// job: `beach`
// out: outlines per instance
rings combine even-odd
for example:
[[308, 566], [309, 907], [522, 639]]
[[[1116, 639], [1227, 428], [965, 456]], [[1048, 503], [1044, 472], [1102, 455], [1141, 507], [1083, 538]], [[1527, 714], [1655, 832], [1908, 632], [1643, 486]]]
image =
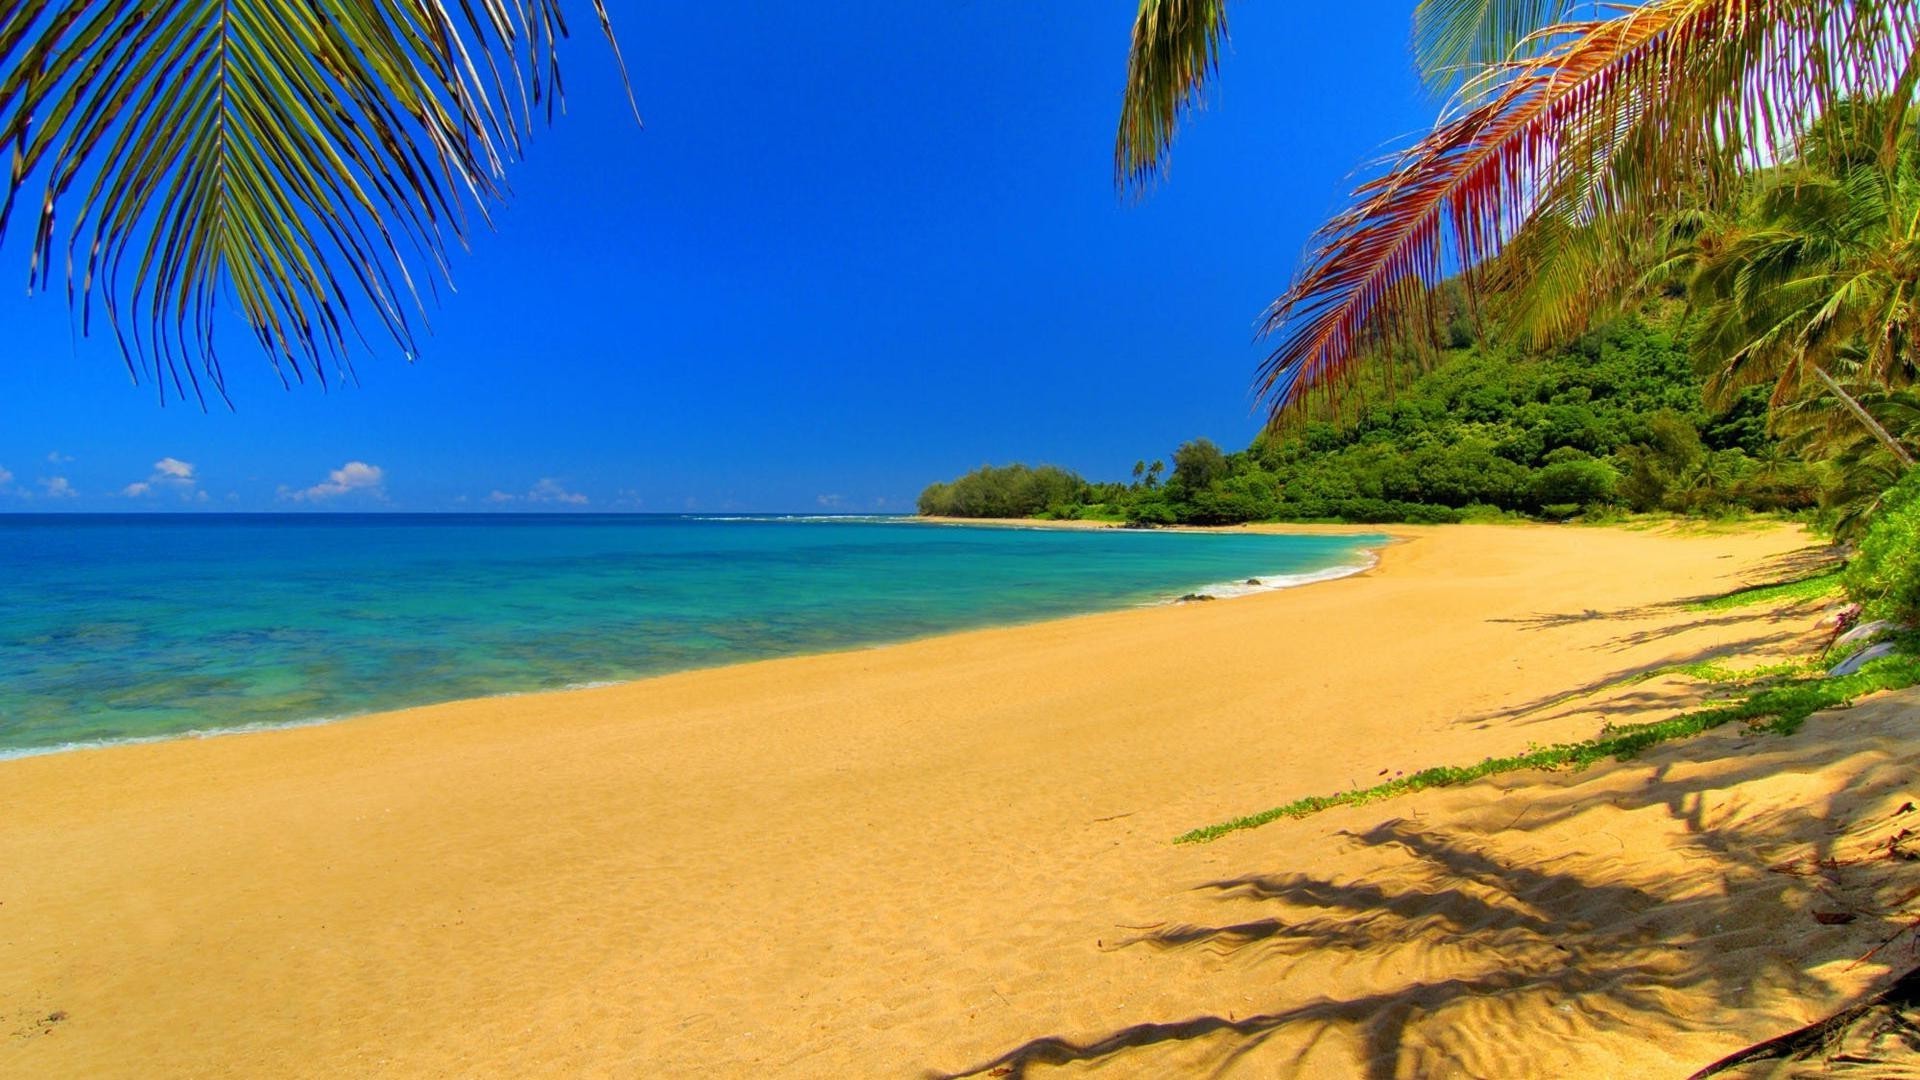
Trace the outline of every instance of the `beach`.
[[546, 694], [471, 700], [296, 729], [85, 750], [0, 762], [0, 1076], [794, 1076], [1107, 1075], [1680, 1075], [1851, 1002], [1912, 958], [1904, 943], [1853, 965], [1901, 924], [1873, 914], [1826, 926], [1808, 913], [1842, 903], [1877, 912], [1920, 879], [1891, 863], [1832, 880], [1770, 868], [1879, 842], [1914, 791], [1913, 701], [1882, 697], [1784, 738], [1728, 730], [1578, 773], [1522, 773], [1175, 846], [1185, 830], [1406, 772], [1595, 735], [1603, 722], [1652, 720], [1700, 700], [1697, 684], [1666, 676], [1562, 702], [1564, 694], [1665, 665], [1719, 657], [1771, 660], [1818, 647], [1813, 606], [1689, 610], [1682, 601], [1793, 575], [1823, 557], [1819, 543], [1793, 527], [1619, 529], [1537, 526], [1395, 527], [1375, 569], [1354, 577], [1216, 602], [1156, 606]]

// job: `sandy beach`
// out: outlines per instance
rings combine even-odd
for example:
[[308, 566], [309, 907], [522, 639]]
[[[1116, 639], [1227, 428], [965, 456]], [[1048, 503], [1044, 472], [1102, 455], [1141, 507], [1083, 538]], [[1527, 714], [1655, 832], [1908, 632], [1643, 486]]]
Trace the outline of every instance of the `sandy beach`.
[[[1892, 861], [1823, 876], [1792, 869], [1882, 843], [1920, 787], [1915, 698], [1882, 697], [1779, 738], [1729, 730], [1577, 774], [1525, 773], [1176, 846], [1181, 831], [1407, 771], [1593, 735], [1604, 721], [1651, 720], [1699, 699], [1695, 683], [1664, 677], [1554, 705], [1564, 693], [1674, 662], [1803, 652], [1816, 634], [1810, 606], [1694, 611], [1677, 602], [1787, 575], [1821, 555], [1814, 541], [1786, 526], [1721, 532], [1522, 526], [1397, 527], [1377, 569], [1354, 578], [1222, 602], [1162, 606], [552, 694], [468, 701], [305, 728], [0, 761], [0, 1074], [8, 1077], [497, 1076], [1100, 1076], [1677, 1076], [1855, 1000], [1913, 961], [1908, 942], [1852, 963], [1905, 924], [1892, 913], [1920, 874]], [[1825, 926], [1811, 912], [1842, 907], [1856, 918]]]

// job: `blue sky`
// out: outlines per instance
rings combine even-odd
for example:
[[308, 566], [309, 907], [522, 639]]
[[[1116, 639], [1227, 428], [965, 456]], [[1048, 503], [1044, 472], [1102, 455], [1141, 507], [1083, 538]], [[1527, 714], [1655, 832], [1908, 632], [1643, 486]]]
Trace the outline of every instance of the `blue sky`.
[[[579, 20], [567, 52], [568, 114], [536, 136], [494, 230], [453, 260], [457, 293], [443, 293], [418, 362], [378, 354], [358, 362], [359, 385], [283, 390], [249, 340], [227, 332], [222, 352], [238, 411], [157, 404], [152, 384], [131, 385], [110, 339], [75, 339], [60, 295], [0, 298], [9, 384], [0, 406], [0, 510], [907, 510], [921, 486], [988, 461], [1054, 462], [1109, 479], [1197, 434], [1239, 447], [1258, 429], [1246, 387], [1263, 350], [1251, 339], [1254, 318], [1289, 278], [1311, 230], [1339, 204], [1355, 169], [1433, 118], [1407, 56], [1411, 3], [1234, 4], [1232, 49], [1208, 111], [1182, 135], [1168, 179], [1139, 204], [1115, 197], [1109, 161], [1130, 16], [1128, 3], [858, 2], [835, 5], [615, 5], [645, 129], [635, 128], [591, 18]], [[0, 271], [24, 285], [28, 229], [15, 229], [0, 250]]]

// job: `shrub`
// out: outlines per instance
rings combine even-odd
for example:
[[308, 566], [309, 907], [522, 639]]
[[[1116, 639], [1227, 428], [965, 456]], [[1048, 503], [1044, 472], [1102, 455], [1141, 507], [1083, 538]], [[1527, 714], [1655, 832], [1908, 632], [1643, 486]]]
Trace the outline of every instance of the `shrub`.
[[1334, 506], [1334, 516], [1353, 523], [1388, 523], [1404, 520], [1406, 511], [1412, 504], [1365, 497], [1342, 501]]
[[1089, 492], [1089, 485], [1075, 473], [1050, 465], [1035, 467], [1015, 464], [1003, 467], [984, 466], [950, 483], [935, 483], [924, 489], [918, 500], [918, 508], [921, 514], [966, 517], [1029, 517], [1048, 509], [1080, 504]]
[[1432, 445], [1415, 451], [1407, 461], [1417, 482], [1410, 489], [1391, 493], [1401, 499], [1457, 507], [1479, 503], [1512, 506], [1527, 482], [1527, 468], [1495, 454], [1491, 445], [1469, 438], [1451, 446]]
[[1620, 455], [1626, 466], [1626, 476], [1620, 486], [1620, 492], [1634, 510], [1645, 512], [1680, 503], [1691, 481], [1697, 478], [1706, 454], [1697, 430], [1680, 413], [1663, 409], [1649, 417], [1645, 441], [1637, 445], [1621, 448]]
[[1172, 525], [1178, 523], [1179, 519], [1173, 508], [1159, 491], [1147, 491], [1127, 506], [1125, 520], [1128, 525], [1141, 526]]
[[1188, 523], [1209, 525], [1234, 524], [1263, 520], [1279, 515], [1281, 508], [1277, 495], [1277, 487], [1271, 474], [1255, 472], [1233, 477], [1190, 495], [1182, 519]]
[[1535, 505], [1542, 507], [1573, 505], [1576, 510], [1581, 506], [1604, 503], [1612, 497], [1619, 476], [1610, 465], [1598, 460], [1587, 458], [1572, 460], [1561, 460], [1545, 466], [1535, 472], [1529, 483], [1529, 491]]
[[1911, 472], [1889, 492], [1860, 542], [1858, 552], [1847, 568], [1844, 581], [1849, 593], [1869, 615], [1910, 623], [1920, 621], [1920, 472]]

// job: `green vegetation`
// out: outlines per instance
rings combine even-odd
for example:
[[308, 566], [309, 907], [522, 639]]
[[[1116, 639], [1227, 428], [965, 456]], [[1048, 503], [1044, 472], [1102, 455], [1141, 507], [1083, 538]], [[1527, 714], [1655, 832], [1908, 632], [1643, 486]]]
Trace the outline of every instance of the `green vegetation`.
[[[1268, 309], [1262, 327], [1276, 342], [1255, 381], [1275, 411], [1352, 373], [1379, 341], [1420, 337], [1432, 323], [1431, 289], [1461, 278], [1485, 299], [1524, 294], [1534, 297], [1533, 327], [1559, 335], [1580, 327], [1660, 262], [1644, 260], [1650, 229], [1669, 215], [1700, 211], [1703, 194], [1738, 193], [1742, 179], [1794, 158], [1858, 100], [1888, 100], [1902, 121], [1920, 83], [1920, 63], [1911, 54], [1920, 15], [1912, 6], [1836, 0], [1728, 5], [1689, 2], [1568, 5], [1526, 0], [1421, 0], [1412, 16], [1415, 60], [1448, 104], [1435, 126], [1362, 177], [1348, 206], [1321, 226], [1289, 288]], [[1821, 341], [1851, 338], [1864, 323], [1887, 319], [1886, 354], [1906, 352], [1914, 262], [1903, 249], [1920, 242], [1903, 194], [1887, 197], [1900, 147], [1895, 124], [1852, 142], [1871, 151], [1847, 160], [1881, 173], [1878, 192], [1846, 181], [1813, 197], [1827, 204], [1802, 237], [1752, 235], [1784, 263], [1751, 262], [1730, 282], [1741, 295], [1729, 326], [1769, 339], [1760, 351], [1807, 355], [1789, 374], [1827, 382], [1838, 376]], [[1143, 189], [1163, 168], [1179, 125], [1218, 71], [1226, 41], [1228, 4], [1190, 0], [1141, 0], [1134, 22], [1114, 156], [1118, 183]], [[1787, 319], [1758, 323], [1743, 316], [1769, 310]], [[1895, 212], [1851, 216], [1875, 203]], [[1832, 274], [1774, 274], [1794, 267]]]
[[1837, 591], [1844, 586], [1844, 572], [1839, 568], [1793, 580], [1741, 589], [1722, 595], [1692, 602], [1687, 605], [1689, 610], [1700, 611], [1723, 610], [1765, 603], [1816, 599]]
[[1818, 664], [1812, 660], [1799, 660], [1735, 669], [1716, 661], [1702, 661], [1670, 665], [1649, 669], [1600, 686], [1572, 691], [1538, 703], [1514, 714], [1515, 718], [1554, 708], [1608, 689], [1637, 685], [1660, 677], [1680, 675], [1704, 682], [1732, 685], [1749, 684], [1759, 680], [1810, 674], [1818, 670]]
[[1426, 372], [1394, 386], [1396, 366], [1381, 358], [1365, 370], [1372, 402], [1340, 412], [1329, 402], [1291, 414], [1240, 452], [1228, 453], [1204, 438], [1175, 449], [1171, 474], [1138, 463], [1130, 482], [1089, 483], [1053, 467], [984, 467], [954, 482], [931, 485], [920, 498], [922, 513], [961, 516], [1045, 516], [1126, 521], [1138, 525], [1214, 525], [1266, 520], [1441, 523], [1518, 516], [1560, 520], [1581, 514], [1658, 511], [1705, 515], [1809, 509], [1821, 500], [1822, 471], [1784, 453], [1766, 431], [1766, 394], [1758, 389], [1737, 395], [1724, 410], [1706, 409], [1678, 316], [1659, 313], [1620, 319], [1571, 344], [1527, 357], [1510, 348], [1476, 344], [1463, 326], [1453, 330], [1459, 345]]
[[[1261, 520], [1436, 523], [1507, 518], [1611, 520], [1633, 511], [1712, 517], [1814, 509], [1841, 539], [1855, 539], [1885, 505], [1881, 494], [1914, 467], [1920, 436], [1920, 371], [1911, 301], [1920, 275], [1920, 134], [1903, 98], [1841, 100], [1787, 158], [1713, 191], [1697, 190], [1659, 216], [1552, 228], [1547, 251], [1523, 246], [1485, 273], [1492, 286], [1461, 276], [1421, 290], [1421, 318], [1344, 348], [1339, 379], [1304, 394], [1291, 382], [1265, 433], [1233, 455], [1202, 438], [1179, 447], [1169, 476], [1136, 466], [1132, 482], [1088, 485], [1076, 500], [1048, 503], [1046, 513], [1156, 524], [1218, 525]], [[1859, 584], [1885, 610], [1913, 612], [1920, 604], [1891, 580]], [[1901, 546], [1889, 539], [1873, 562], [1899, 574]]]
[[[1261, 327], [1276, 343], [1256, 378], [1277, 428], [1218, 480], [1107, 497], [1105, 509], [1139, 524], [1287, 519], [1446, 521], [1502, 515], [1613, 517], [1622, 508], [1697, 514], [1803, 508], [1819, 498], [1838, 536], [1855, 536], [1883, 490], [1915, 464], [1920, 425], [1912, 298], [1920, 278], [1920, 152], [1911, 111], [1920, 69], [1909, 45], [1919, 14], [1831, 2], [1746, 7], [1728, 24], [1711, 4], [1623, 5], [1602, 17], [1523, 0], [1459, 3], [1424, 0], [1413, 17], [1417, 58], [1435, 85], [1455, 91], [1443, 120], [1359, 185], [1352, 205], [1323, 225], [1291, 287], [1272, 304]], [[1114, 160], [1121, 185], [1142, 185], [1161, 170], [1178, 126], [1216, 72], [1226, 34], [1226, 5], [1144, 0], [1136, 17]], [[1674, 330], [1707, 392], [1659, 404], [1614, 381], [1555, 380], [1556, 360], [1608, 362], [1574, 338], [1632, 349], [1613, 313], [1685, 296], [1685, 333], [1656, 319], [1653, 333]], [[1455, 350], [1403, 400], [1378, 397], [1351, 422], [1320, 427], [1300, 416], [1355, 387], [1397, 388], [1381, 371], [1383, 354], [1424, 358]], [[1805, 16], [1836, 44], [1816, 57], [1789, 47]], [[1502, 378], [1483, 371], [1516, 358], [1487, 340], [1547, 348]], [[1605, 414], [1618, 403], [1634, 430], [1619, 431]], [[1463, 329], [1498, 326], [1493, 339]]]
[[[1581, 769], [1608, 758], [1624, 760], [1660, 743], [1697, 735], [1734, 722], [1745, 722], [1751, 731], [1791, 735], [1812, 713], [1848, 705], [1866, 694], [1920, 684], [1920, 660], [1910, 636], [1905, 652], [1870, 663], [1852, 675], [1831, 678], [1817, 675], [1792, 678], [1745, 687], [1734, 700], [1714, 704], [1659, 722], [1609, 727], [1593, 740], [1534, 749], [1512, 757], [1490, 758], [1473, 765], [1430, 768], [1371, 787], [1322, 796], [1307, 797], [1267, 811], [1191, 831], [1176, 838], [1176, 843], [1202, 842], [1284, 818], [1302, 818], [1336, 806], [1359, 805], [1427, 789], [1455, 786], [1493, 775], [1527, 769]], [[1755, 672], [1735, 673], [1713, 668], [1699, 668], [1695, 674], [1750, 679]]]
[[1861, 604], [1866, 614], [1912, 624], [1920, 621], [1920, 472], [1911, 473], [1885, 496], [1883, 504], [1859, 544], [1859, 552], [1846, 569], [1845, 579], [1850, 595]]
[[919, 512], [924, 515], [987, 518], [1033, 517], [1050, 513], [1058, 516], [1083, 502], [1088, 485], [1077, 474], [1052, 466], [1029, 467], [1018, 464], [1002, 468], [984, 466], [950, 483], [935, 483], [923, 491], [918, 500]]
[[0, 32], [0, 143], [10, 147], [12, 168], [0, 211], [0, 236], [18, 206], [34, 291], [51, 291], [64, 266], [65, 293], [82, 333], [109, 327], [133, 375], [148, 371], [161, 395], [225, 395], [214, 326], [230, 315], [244, 322], [283, 381], [327, 381], [350, 369], [354, 352], [383, 339], [410, 359], [418, 354], [420, 316], [410, 312], [449, 279], [448, 252], [463, 247], [508, 191], [503, 170], [560, 96], [560, 45], [569, 15], [613, 35], [605, 0], [384, 1], [380, 3], [227, 2], [184, 0], [165, 3], [10, 2]]

